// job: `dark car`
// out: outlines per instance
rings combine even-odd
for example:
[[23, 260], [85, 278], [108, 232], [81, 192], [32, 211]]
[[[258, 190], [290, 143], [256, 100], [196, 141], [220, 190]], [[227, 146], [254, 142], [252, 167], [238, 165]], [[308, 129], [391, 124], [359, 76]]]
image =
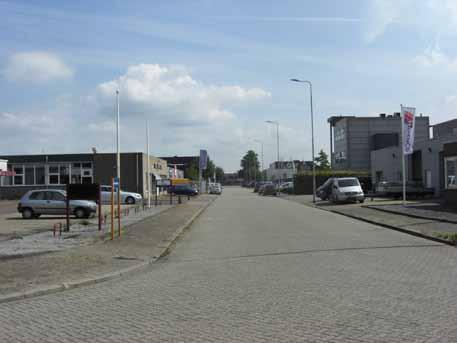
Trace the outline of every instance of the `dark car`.
[[170, 187], [169, 192], [170, 192], [176, 195], [186, 195], [193, 196], [198, 195], [198, 191], [190, 185], [188, 184], [177, 184], [179, 185], [174, 185]]

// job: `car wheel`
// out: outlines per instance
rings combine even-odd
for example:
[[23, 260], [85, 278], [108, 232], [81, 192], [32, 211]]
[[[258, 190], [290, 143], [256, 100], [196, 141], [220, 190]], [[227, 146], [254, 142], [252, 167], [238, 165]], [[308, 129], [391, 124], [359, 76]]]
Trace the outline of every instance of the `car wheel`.
[[81, 219], [85, 218], [87, 216], [86, 211], [82, 208], [77, 208], [76, 210], [75, 208], [74, 214], [76, 218]]
[[23, 208], [22, 211], [22, 217], [25, 219], [32, 219], [34, 217], [34, 213], [32, 209], [28, 208]]
[[129, 196], [129, 197], [126, 198], [126, 204], [127, 204], [131, 205], [135, 203], [135, 199], [134, 198]]

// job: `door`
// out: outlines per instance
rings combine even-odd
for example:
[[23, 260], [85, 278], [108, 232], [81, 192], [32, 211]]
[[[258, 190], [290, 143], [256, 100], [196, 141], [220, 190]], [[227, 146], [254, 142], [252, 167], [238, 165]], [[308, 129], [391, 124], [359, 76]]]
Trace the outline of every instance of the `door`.
[[432, 174], [431, 170], [425, 170], [425, 187], [428, 188], [432, 188]]
[[45, 214], [48, 208], [48, 202], [46, 196], [46, 192], [44, 191], [36, 191], [31, 194], [27, 202], [27, 206], [32, 208], [35, 213], [40, 214]]
[[65, 197], [62, 193], [55, 191], [47, 191], [47, 206], [48, 208], [46, 213], [50, 214], [61, 215], [65, 215], [66, 213], [66, 201]]

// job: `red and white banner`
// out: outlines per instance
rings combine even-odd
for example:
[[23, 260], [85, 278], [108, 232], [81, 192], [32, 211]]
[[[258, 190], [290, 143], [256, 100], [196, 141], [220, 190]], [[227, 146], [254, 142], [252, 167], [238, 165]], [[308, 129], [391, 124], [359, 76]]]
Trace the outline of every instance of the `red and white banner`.
[[1, 171], [0, 169], [0, 176], [14, 176], [17, 174], [13, 171]]
[[403, 140], [403, 153], [406, 155], [413, 153], [415, 124], [415, 108], [411, 107], [401, 107], [402, 128]]

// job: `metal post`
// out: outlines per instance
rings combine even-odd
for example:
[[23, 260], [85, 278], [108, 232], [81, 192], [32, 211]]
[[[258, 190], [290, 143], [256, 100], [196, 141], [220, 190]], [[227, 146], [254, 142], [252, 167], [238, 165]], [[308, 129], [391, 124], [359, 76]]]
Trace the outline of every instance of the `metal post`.
[[114, 179], [112, 176], [111, 181], [111, 240], [115, 239], [114, 238]]
[[147, 147], [147, 182], [148, 202], [148, 208], [152, 207], [151, 206], [151, 189], [150, 170], [150, 162], [149, 139], [149, 123], [147, 119], [146, 123], [146, 127]]
[[99, 221], [98, 226], [99, 232], [102, 228], [102, 212], [101, 195], [101, 188], [99, 184], [98, 186], [98, 210], [99, 214], [98, 217]]
[[402, 198], [402, 204], [405, 205], [406, 203], [406, 168], [405, 164], [404, 143], [404, 139], [405, 139], [403, 131], [404, 120], [403, 109], [403, 105], [401, 105], [400, 127], [401, 133], [401, 138], [402, 143], [401, 147], [402, 167], [402, 181], [403, 185], [402, 190], [403, 195]]
[[311, 81], [306, 80], [292, 79], [290, 80], [294, 82], [306, 83], [309, 85], [310, 93], [310, 100], [311, 118], [311, 122], [312, 154], [312, 159], [313, 181], [313, 203], [317, 202], [316, 201], [316, 180], [315, 165], [314, 156], [315, 158], [314, 145], [314, 129], [313, 100], [312, 85]]
[[122, 236], [121, 235], [121, 195], [120, 191], [121, 193], [120, 187], [121, 189], [121, 181], [122, 180], [118, 179], [117, 198], [118, 219], [118, 237]]
[[[117, 110], [116, 133], [117, 132], [116, 140], [117, 150], [117, 158], [116, 169], [117, 173], [116, 175], [120, 183], [120, 114], [119, 95], [119, 90], [116, 90]], [[119, 187], [120, 189], [120, 185], [119, 183]]]
[[279, 124], [280, 123], [276, 122], [277, 130], [277, 158], [278, 162], [280, 160], [279, 145]]

